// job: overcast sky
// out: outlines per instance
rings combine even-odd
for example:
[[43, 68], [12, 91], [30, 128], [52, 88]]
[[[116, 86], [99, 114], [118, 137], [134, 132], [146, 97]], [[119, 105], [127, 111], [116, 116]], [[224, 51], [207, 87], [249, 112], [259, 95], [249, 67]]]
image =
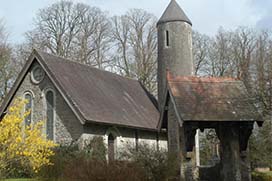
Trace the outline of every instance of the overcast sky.
[[[272, 0], [176, 0], [180, 5], [187, 15], [191, 20], [193, 24], [193, 29], [206, 34], [211, 35], [215, 34], [220, 26], [224, 27], [226, 29], [232, 29], [241, 26], [248, 26], [260, 28], [272, 28]], [[4, 18], [7, 28], [10, 33], [10, 38], [11, 42], [16, 43], [22, 42], [24, 38], [23, 36], [24, 32], [33, 28], [33, 19], [37, 12], [37, 10], [48, 6], [58, 0], [0, 0], [0, 18]], [[76, 2], [82, 2], [92, 6], [96, 6], [107, 12], [111, 15], [118, 15], [123, 14], [128, 10], [132, 8], [140, 8], [154, 14], [159, 18], [170, 1], [171, 0], [73, 0]]]

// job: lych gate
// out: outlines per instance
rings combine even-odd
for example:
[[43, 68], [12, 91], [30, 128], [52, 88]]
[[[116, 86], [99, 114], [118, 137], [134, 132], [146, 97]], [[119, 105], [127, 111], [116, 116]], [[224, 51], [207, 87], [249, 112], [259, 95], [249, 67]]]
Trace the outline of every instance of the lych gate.
[[[176, 178], [182, 180], [219, 180], [230, 181], [251, 180], [250, 175], [250, 167], [247, 155], [247, 148], [248, 140], [252, 132], [254, 123], [262, 124], [262, 119], [253, 105], [244, 85], [241, 81], [230, 78], [220, 78], [198, 77], [193, 76], [192, 43], [192, 31], [191, 27], [192, 23], [175, 1], [176, 0], [172, 0], [157, 24], [158, 32], [158, 97], [161, 115], [159, 129], [167, 129], [168, 135], [168, 146], [169, 154], [177, 160], [176, 174]], [[195, 145], [195, 135], [197, 129], [203, 130], [209, 128], [214, 128], [220, 141], [220, 163], [212, 167], [208, 168], [196, 167], [193, 150]]]
[[[256, 109], [250, 102], [249, 97], [242, 82], [231, 78], [202, 78], [186, 76], [181, 76], [173, 77], [168, 72], [167, 81], [167, 89], [164, 104], [162, 108], [160, 126], [161, 129], [167, 129], [168, 133], [168, 145], [169, 153], [175, 155], [179, 160], [180, 165], [177, 166], [178, 172], [183, 180], [195, 180], [199, 178], [205, 180], [214, 180], [216, 177], [219, 180], [250, 180], [250, 166], [247, 157], [247, 144], [253, 128], [255, 120], [259, 124], [263, 123]], [[202, 131], [208, 128], [214, 128], [220, 141], [220, 163], [211, 168], [197, 168], [194, 156], [193, 149], [195, 145], [195, 138], [196, 130], [199, 129]]]
[[[185, 77], [175, 77], [167, 76], [168, 83], [164, 105], [162, 109], [161, 122], [161, 128], [168, 129], [168, 146], [170, 154], [176, 154], [175, 156], [180, 159], [181, 164], [178, 168], [182, 178], [185, 180], [193, 180], [199, 177], [206, 180], [213, 179], [217, 173], [221, 180], [250, 180], [250, 166], [247, 157], [247, 144], [253, 128], [254, 122], [262, 123], [261, 118], [254, 107], [250, 102], [242, 82], [236, 80], [223, 78], [207, 78]], [[214, 128], [220, 141], [220, 163], [214, 167], [208, 168], [197, 168], [193, 155], [193, 149], [195, 145], [195, 135], [197, 129], [203, 130], [209, 128]]]

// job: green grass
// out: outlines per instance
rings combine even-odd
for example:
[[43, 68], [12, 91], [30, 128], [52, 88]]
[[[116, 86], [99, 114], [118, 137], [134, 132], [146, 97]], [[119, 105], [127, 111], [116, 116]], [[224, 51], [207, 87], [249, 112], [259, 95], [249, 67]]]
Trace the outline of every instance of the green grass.
[[258, 172], [254, 171], [253, 174], [261, 174], [269, 176], [272, 176], [272, 171], [266, 172]]
[[253, 172], [252, 175], [252, 181], [272, 181], [272, 171], [268, 172]]
[[35, 181], [35, 179], [19, 178], [15, 179], [5, 179], [2, 181]]

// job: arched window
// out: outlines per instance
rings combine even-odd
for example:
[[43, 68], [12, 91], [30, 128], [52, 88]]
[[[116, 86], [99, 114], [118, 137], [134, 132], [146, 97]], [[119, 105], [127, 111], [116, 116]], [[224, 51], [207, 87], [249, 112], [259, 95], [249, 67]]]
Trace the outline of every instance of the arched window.
[[54, 130], [54, 117], [55, 111], [54, 113], [55, 106], [54, 99], [54, 95], [53, 91], [49, 90], [50, 91], [47, 91], [45, 96], [46, 98], [46, 133], [47, 139], [53, 140]]
[[115, 157], [115, 138], [112, 134], [111, 132], [108, 136], [108, 157], [109, 161], [113, 161]]
[[24, 124], [25, 122], [25, 127], [30, 126], [32, 121], [32, 117], [33, 103], [33, 97], [31, 93], [27, 92], [26, 94], [25, 92], [24, 99], [27, 101], [25, 105], [25, 110], [23, 111], [28, 112], [30, 113], [25, 117]]

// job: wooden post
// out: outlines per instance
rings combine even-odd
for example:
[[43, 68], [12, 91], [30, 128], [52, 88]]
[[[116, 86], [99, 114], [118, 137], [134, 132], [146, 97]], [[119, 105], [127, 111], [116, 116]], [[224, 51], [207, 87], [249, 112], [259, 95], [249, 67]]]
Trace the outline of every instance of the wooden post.
[[221, 152], [220, 172], [220, 180], [223, 181], [241, 181], [241, 163], [240, 156], [239, 135], [239, 128], [232, 125], [226, 125], [222, 125], [221, 124], [217, 130], [217, 133], [220, 140], [220, 144], [222, 153]]

